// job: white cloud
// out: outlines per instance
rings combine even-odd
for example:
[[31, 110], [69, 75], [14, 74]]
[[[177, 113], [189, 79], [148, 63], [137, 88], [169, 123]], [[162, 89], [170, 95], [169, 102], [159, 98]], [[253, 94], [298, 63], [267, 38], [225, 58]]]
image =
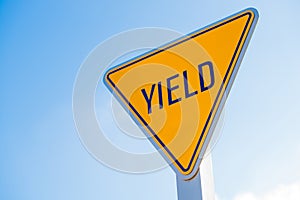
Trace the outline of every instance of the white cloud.
[[260, 198], [255, 197], [254, 194], [250, 193], [243, 193], [238, 195], [233, 199], [236, 200], [257, 200]]
[[300, 182], [296, 183], [287, 185], [280, 185], [273, 189], [263, 194], [257, 195], [250, 192], [239, 194], [233, 199], [236, 200], [284, 200], [299, 200], [300, 198]]

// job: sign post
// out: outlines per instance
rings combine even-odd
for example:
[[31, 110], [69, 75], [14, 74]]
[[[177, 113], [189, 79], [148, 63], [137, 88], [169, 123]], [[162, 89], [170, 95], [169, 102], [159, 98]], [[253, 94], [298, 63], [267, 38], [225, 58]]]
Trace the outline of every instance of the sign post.
[[187, 200], [185, 199], [192, 200], [201, 200], [203, 199], [202, 194], [201, 179], [199, 171], [195, 176], [195, 177], [190, 180], [183, 180], [176, 176], [177, 178], [177, 192], [178, 200]]
[[103, 80], [106, 85], [148, 137], [151, 142], [175, 171], [177, 178], [178, 199], [200, 200], [202, 197], [199, 167], [209, 143], [235, 77], [258, 18], [258, 14], [255, 9], [249, 8], [204, 28], [194, 32], [110, 69], [106, 73]]

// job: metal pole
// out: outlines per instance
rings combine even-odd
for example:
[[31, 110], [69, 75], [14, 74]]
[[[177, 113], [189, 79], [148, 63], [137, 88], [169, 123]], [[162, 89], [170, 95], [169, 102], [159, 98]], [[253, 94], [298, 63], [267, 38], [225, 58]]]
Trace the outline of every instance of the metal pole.
[[177, 187], [177, 192], [178, 200], [202, 200], [202, 194], [201, 183], [200, 172], [198, 172], [196, 176], [193, 179], [189, 180], [183, 180], [177, 177], [176, 175]]

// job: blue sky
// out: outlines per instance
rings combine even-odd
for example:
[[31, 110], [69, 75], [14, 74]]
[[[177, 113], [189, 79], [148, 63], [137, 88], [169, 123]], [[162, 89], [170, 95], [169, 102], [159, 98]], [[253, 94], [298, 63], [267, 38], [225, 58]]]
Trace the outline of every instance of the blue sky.
[[101, 165], [86, 152], [77, 135], [72, 114], [72, 91], [77, 72], [81, 64], [91, 50], [98, 44], [113, 35], [132, 28], [149, 27], [160, 27], [173, 29], [183, 33], [188, 33], [248, 7], [256, 7], [260, 13], [260, 19], [243, 61], [225, 108], [225, 122], [221, 137], [212, 154], [215, 179], [216, 192], [220, 200], [234, 199], [238, 194], [248, 192], [259, 195], [276, 188], [279, 184], [288, 185], [300, 181], [300, 129], [298, 125], [300, 110], [299, 76], [300, 72], [298, 57], [300, 42], [299, 13], [300, 3], [296, 1], [190, 1], [160, 1], [156, 0], [147, 2], [141, 1], [88, 1], [0, 1], [0, 120], [0, 199], [7, 199], [135, 199], [176, 199], [175, 175], [169, 168], [154, 173], [141, 175], [124, 174]]

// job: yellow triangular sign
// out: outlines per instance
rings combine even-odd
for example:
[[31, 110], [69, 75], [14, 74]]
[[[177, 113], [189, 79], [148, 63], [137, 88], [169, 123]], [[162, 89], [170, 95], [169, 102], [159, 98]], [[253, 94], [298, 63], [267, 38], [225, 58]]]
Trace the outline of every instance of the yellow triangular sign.
[[185, 177], [191, 177], [197, 170], [212, 134], [214, 127], [238, 69], [241, 60], [252, 33], [258, 17], [257, 11], [251, 8], [229, 17], [203, 29], [199, 30], [159, 48], [113, 68], [106, 73], [104, 81], [128, 110], [136, 122], [146, 133], [155, 147], [162, 150], [164, 156], [172, 165], [177, 172]]

